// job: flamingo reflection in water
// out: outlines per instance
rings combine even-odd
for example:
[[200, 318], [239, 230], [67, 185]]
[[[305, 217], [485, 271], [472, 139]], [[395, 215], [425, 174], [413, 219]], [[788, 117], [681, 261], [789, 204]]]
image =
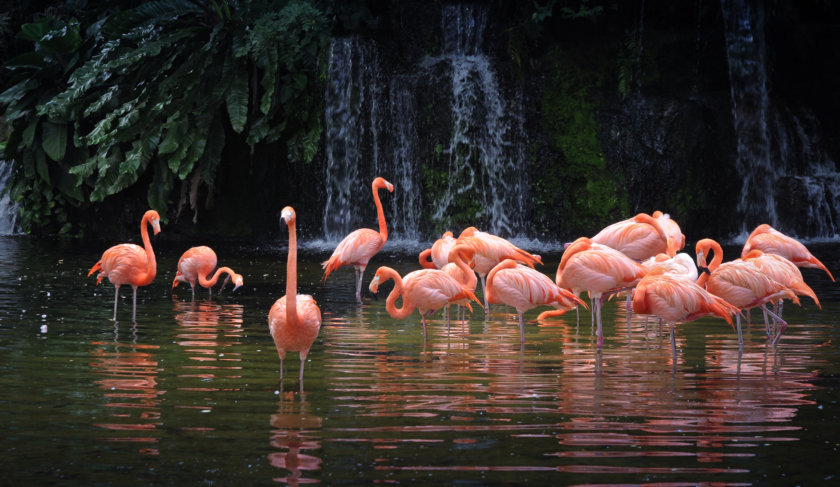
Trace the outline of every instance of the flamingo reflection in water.
[[320, 480], [304, 477], [304, 473], [317, 471], [321, 469], [321, 458], [303, 452], [317, 451], [321, 449], [321, 444], [318, 435], [322, 425], [322, 418], [308, 413], [309, 404], [305, 400], [298, 403], [291, 401], [280, 401], [277, 413], [271, 415], [270, 422], [272, 429], [270, 441], [271, 447], [279, 450], [268, 455], [268, 461], [275, 468], [286, 469], [291, 473], [287, 476], [273, 479], [274, 481], [286, 483], [291, 486], [320, 482]]
[[[198, 378], [202, 383], [189, 388], [190, 391], [205, 392], [219, 391], [219, 389], [208, 387], [208, 381], [220, 378], [241, 379], [241, 353], [230, 349], [241, 344], [241, 339], [244, 333], [243, 324], [244, 307], [239, 304], [222, 304], [209, 300], [199, 301], [180, 301], [173, 298], [176, 323], [180, 325], [177, 331], [177, 343], [188, 355], [190, 362], [182, 366], [183, 370], [178, 376], [182, 378]], [[210, 409], [209, 405], [204, 409]]]
[[133, 337], [131, 342], [120, 341], [117, 335], [118, 331], [115, 324], [115, 338], [114, 342], [102, 341], [92, 341], [90, 368], [100, 377], [94, 381], [102, 391], [107, 401], [104, 405], [110, 414], [110, 419], [97, 422], [93, 425], [111, 433], [102, 440], [119, 444], [127, 444], [138, 445], [138, 452], [147, 455], [159, 455], [158, 442], [163, 434], [161, 416], [161, 396], [166, 392], [159, 388], [158, 375], [161, 369], [156, 357], [159, 346], [137, 343], [136, 336], [136, 329], [132, 329]]

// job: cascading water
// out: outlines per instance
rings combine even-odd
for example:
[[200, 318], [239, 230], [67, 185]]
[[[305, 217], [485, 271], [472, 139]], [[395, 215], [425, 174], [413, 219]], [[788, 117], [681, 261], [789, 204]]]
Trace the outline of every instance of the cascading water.
[[759, 223], [769, 223], [774, 226], [778, 225], [774, 193], [774, 184], [777, 172], [771, 157], [767, 125], [767, 116], [769, 106], [765, 57], [763, 10], [761, 3], [747, 0], [722, 0], [722, 10], [724, 15], [734, 126], [737, 139], [737, 150], [736, 167], [742, 179], [742, 186], [738, 208], [742, 221], [742, 232], [748, 232]]
[[[336, 241], [357, 227], [376, 227], [373, 206], [367, 187], [377, 174], [395, 184], [394, 195], [382, 195], [389, 224], [390, 240], [417, 241], [421, 236], [430, 237], [433, 226], [449, 228], [454, 201], [470, 200], [480, 228], [506, 237], [523, 233], [523, 216], [527, 192], [525, 171], [517, 170], [517, 164], [525, 159], [524, 128], [518, 109], [523, 103], [509, 103], [504, 98], [490, 58], [482, 52], [487, 21], [487, 8], [475, 5], [445, 5], [441, 11], [443, 47], [441, 55], [403, 64], [396, 70], [384, 61], [375, 41], [359, 37], [333, 38], [330, 52], [326, 93], [325, 196], [323, 227], [327, 241]], [[420, 193], [428, 187], [426, 165], [440, 156], [448, 164], [445, 181], [434, 195]], [[448, 114], [420, 115], [419, 103], [423, 108], [448, 106]], [[420, 132], [427, 129], [431, 117], [437, 130], [444, 123], [451, 123], [445, 134]], [[437, 87], [448, 86], [450, 91], [443, 93]], [[423, 214], [423, 207], [433, 209]]]
[[453, 201], [457, 195], [469, 192], [481, 200], [481, 209], [476, 216], [485, 220], [491, 233], [510, 236], [521, 231], [526, 191], [525, 171], [517, 171], [517, 164], [524, 160], [524, 146], [516, 142], [523, 139], [522, 118], [503, 98], [490, 58], [482, 52], [484, 40], [483, 35], [487, 21], [487, 11], [484, 7], [468, 4], [444, 5], [442, 13], [442, 31], [444, 35], [443, 57], [426, 60], [426, 66], [443, 61], [451, 64], [452, 80], [452, 134], [448, 148], [443, 151], [449, 156], [449, 170], [446, 190], [435, 206], [434, 219], [445, 223]]
[[[17, 230], [18, 205], [12, 202], [7, 194], [4, 193], [0, 199], [0, 236], [14, 235]], [[4, 190], [10, 179], [13, 166], [10, 161], [0, 160], [0, 191]]]
[[840, 177], [835, 164], [821, 148], [818, 125], [804, 107], [784, 107], [772, 102], [768, 94], [764, 31], [763, 2], [746, 0], [722, 0], [722, 10], [724, 15], [735, 133], [737, 138], [737, 154], [736, 167], [742, 180], [742, 187], [738, 209], [742, 219], [740, 231], [743, 237], [760, 223], [768, 223], [784, 232], [807, 238], [836, 238], [840, 230]]

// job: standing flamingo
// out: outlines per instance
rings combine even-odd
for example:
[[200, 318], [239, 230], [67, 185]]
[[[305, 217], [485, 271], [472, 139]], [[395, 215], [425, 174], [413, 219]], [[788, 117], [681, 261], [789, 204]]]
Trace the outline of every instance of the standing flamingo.
[[558, 286], [547, 276], [532, 268], [522, 265], [511, 259], [505, 259], [493, 268], [487, 276], [487, 301], [494, 304], [505, 304], [513, 307], [517, 310], [519, 321], [521, 344], [524, 348], [524, 313], [537, 306], [546, 305], [554, 307], [558, 310], [540, 314], [540, 319], [552, 316], [558, 316], [577, 305], [587, 306], [582, 300], [569, 291]]
[[620, 251], [633, 260], [640, 261], [647, 259], [660, 253], [665, 253], [673, 257], [677, 251], [678, 242], [674, 241], [667, 233], [660, 220], [644, 213], [640, 213], [632, 218], [609, 225], [592, 237], [591, 242], [604, 245]]
[[[751, 263], [740, 259], [723, 263], [723, 252], [719, 243], [711, 239], [702, 239], [696, 243], [697, 265], [703, 272], [697, 282], [708, 291], [722, 298], [739, 309], [744, 310], [759, 306], [764, 313], [768, 314], [780, 323], [780, 328], [773, 342], [774, 347], [787, 325], [778, 315], [767, 309], [766, 303], [774, 301], [778, 299], [787, 298], [799, 305], [799, 301], [792, 290], [773, 280]], [[742, 332], [740, 322], [740, 314], [736, 320], [739, 345], [743, 345]], [[707, 268], [706, 263], [707, 257], [710, 252], [715, 253]]]
[[[426, 317], [447, 305], [458, 301], [467, 300], [466, 306], [471, 310], [469, 300], [480, 303], [472, 291], [468, 290], [450, 275], [440, 270], [432, 269], [423, 269], [410, 272], [405, 277], [401, 277], [397, 271], [390, 267], [382, 266], [377, 269], [376, 273], [369, 286], [370, 291], [376, 295], [379, 285], [391, 278], [396, 284], [386, 300], [386, 309], [392, 318], [403, 319], [407, 317], [417, 308], [420, 312], [424, 333], [424, 340], [427, 336]], [[401, 308], [396, 308], [396, 301], [402, 295], [403, 303]]]
[[277, 300], [271, 308], [268, 317], [269, 328], [281, 361], [281, 385], [283, 380], [283, 364], [286, 352], [297, 351], [300, 355], [300, 388], [303, 392], [303, 376], [305, 360], [314, 341], [318, 335], [321, 323], [321, 312], [316, 302], [311, 295], [297, 295], [297, 256], [296, 233], [296, 215], [293, 207], [287, 206], [281, 211], [281, 217], [288, 226], [289, 234], [289, 250], [287, 262], [286, 285], [286, 295]]
[[673, 276], [668, 274], [665, 268], [659, 267], [650, 271], [636, 286], [633, 297], [633, 309], [635, 313], [656, 316], [670, 325], [672, 351], [674, 356], [674, 364], [676, 364], [676, 347], [674, 329], [676, 323], [692, 321], [700, 317], [708, 315], [715, 315], [722, 318], [732, 325], [731, 315], [740, 313], [739, 309], [719, 297], [708, 292], [696, 283], [687, 279]]
[[442, 269], [449, 261], [449, 253], [456, 243], [456, 240], [451, 231], [446, 231], [440, 239], [436, 240], [430, 249], [423, 250], [419, 255], [419, 260], [421, 267], [429, 269]]
[[[472, 260], [474, 253], [471, 247], [463, 244], [456, 244], [448, 251], [447, 255], [448, 263], [441, 267], [442, 271], [450, 275], [454, 278], [466, 289], [474, 293], [477, 285], [477, 276], [468, 263]], [[452, 303], [458, 305], [458, 310], [463, 311], [462, 319], [466, 319], [466, 308], [469, 300], [467, 299]], [[449, 308], [447, 305], [447, 322], [449, 322], [448, 312]]]
[[461, 232], [457, 243], [470, 246], [473, 251], [474, 270], [481, 279], [484, 298], [485, 311], [489, 310], [486, 288], [486, 275], [494, 267], [503, 260], [510, 259], [523, 263], [531, 268], [536, 263], [543, 264], [540, 256], [531, 254], [519, 248], [505, 239], [489, 233], [479, 231], [474, 227], [470, 227]]
[[821, 261], [811, 254], [804, 244], [776, 230], [767, 224], [761, 224], [755, 228], [746, 241], [741, 254], [742, 258], [754, 249], [760, 250], [767, 254], [776, 254], [788, 259], [799, 267], [823, 269], [834, 282], [832, 274]]
[[112, 320], [116, 321], [119, 289], [122, 284], [130, 284], [133, 289], [133, 304], [132, 321], [136, 321], [136, 310], [137, 288], [151, 283], [156, 275], [156, 260], [148, 233], [147, 225], [151, 225], [156, 236], [160, 231], [160, 216], [155, 210], [149, 210], [144, 213], [140, 223], [140, 230], [143, 247], [133, 244], [126, 243], [113, 246], [106, 250], [99, 261], [89, 270], [88, 277], [98, 270], [97, 285], [106, 276], [115, 287], [114, 315]]
[[[789, 260], [781, 256], [774, 254], [768, 254], [754, 248], [741, 259], [753, 264], [772, 279], [791, 289], [796, 294], [810, 297], [821, 310], [821, 305], [813, 289], [805, 283], [801, 272], [797, 266]], [[775, 311], [780, 317], [782, 315], [781, 310], [783, 301], [779, 300], [776, 304], [777, 308]]]
[[394, 192], [394, 186], [382, 177], [376, 177], [372, 183], [372, 191], [378, 217], [379, 227], [379, 232], [367, 228], [357, 229], [346, 236], [339, 244], [329, 259], [321, 264], [325, 270], [324, 277], [324, 282], [331, 272], [346, 264], [354, 266], [356, 277], [356, 299], [358, 303], [362, 303], [361, 294], [362, 279], [365, 269], [370, 259], [382, 249], [388, 238], [387, 226], [382, 205], [377, 190], [384, 188], [390, 192]]
[[192, 292], [192, 298], [195, 299], [195, 288], [196, 282], [207, 289], [212, 299], [212, 288], [217, 282], [222, 272], [227, 274], [219, 291], [223, 290], [227, 282], [232, 279], [235, 290], [243, 285], [243, 277], [228, 267], [220, 267], [209, 280], [208, 277], [214, 270], [217, 264], [217, 257], [214, 251], [208, 246], [200, 246], [191, 248], [184, 252], [179, 260], [175, 277], [172, 286], [172, 290], [181, 282], [190, 284]]
[[556, 285], [569, 289], [578, 297], [583, 290], [588, 291], [591, 301], [593, 317], [597, 324], [597, 345], [599, 349], [603, 347], [603, 335], [601, 313], [603, 302], [609, 295], [632, 289], [646, 273], [646, 268], [621, 252], [610, 247], [598, 244], [586, 237], [581, 237], [565, 249], [556, 273]]

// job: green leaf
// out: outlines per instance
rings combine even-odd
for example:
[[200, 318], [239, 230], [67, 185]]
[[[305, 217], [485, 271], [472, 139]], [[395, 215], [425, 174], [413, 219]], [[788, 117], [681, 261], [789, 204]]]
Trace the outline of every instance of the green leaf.
[[22, 141], [25, 147], [29, 148], [32, 147], [33, 142], [39, 119], [40, 118], [36, 118], [22, 131]]
[[41, 178], [47, 185], [51, 185], [50, 178], [49, 169], [44, 151], [36, 150], [34, 156], [35, 154], [35, 162], [36, 170], [38, 174]]
[[67, 143], [67, 126], [64, 124], [59, 124], [48, 121], [44, 121], [42, 128], [42, 147], [47, 156], [54, 161], [61, 161], [66, 153]]
[[226, 97], [226, 105], [231, 124], [235, 132], [240, 133], [242, 132], [247, 121], [248, 99], [248, 74], [246, 68], [237, 62], [238, 65], [235, 71], [232, 82], [228, 90]]

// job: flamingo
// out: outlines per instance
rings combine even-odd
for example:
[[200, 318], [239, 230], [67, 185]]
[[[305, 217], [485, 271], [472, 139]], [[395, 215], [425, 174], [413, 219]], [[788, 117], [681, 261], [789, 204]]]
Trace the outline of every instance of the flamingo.
[[106, 276], [115, 287], [115, 295], [113, 320], [116, 321], [120, 285], [127, 284], [132, 285], [133, 293], [133, 304], [132, 321], [136, 321], [137, 287], [149, 285], [154, 279], [156, 275], [156, 260], [148, 233], [147, 225], [151, 225], [156, 236], [160, 231], [160, 215], [154, 210], [149, 210], [144, 213], [140, 223], [140, 230], [143, 247], [134, 244], [126, 243], [113, 246], [106, 250], [99, 261], [90, 269], [88, 276], [99, 270], [97, 277], [97, 286]]
[[581, 237], [567, 247], [564, 252], [557, 270], [555, 283], [560, 287], [570, 289], [578, 297], [583, 290], [588, 292], [592, 305], [593, 318], [597, 323], [597, 345], [599, 349], [603, 347], [603, 336], [601, 312], [604, 301], [609, 295], [632, 289], [647, 272], [643, 266], [621, 252], [605, 245], [598, 244], [586, 237]]
[[669, 214], [657, 210], [652, 213], [652, 217], [657, 220], [665, 232], [671, 239], [673, 243], [673, 248], [677, 251], [684, 249], [685, 244], [685, 236], [682, 232], [680, 227], [676, 221], [671, 218]]
[[665, 253], [671, 257], [676, 254], [678, 243], [668, 235], [660, 220], [645, 213], [640, 213], [632, 218], [609, 225], [603, 229], [590, 239], [594, 243], [601, 244], [620, 251], [633, 260], [640, 261], [647, 259], [660, 253]]
[[[435, 269], [422, 269], [410, 272], [402, 278], [397, 271], [387, 266], [381, 266], [377, 270], [369, 286], [370, 291], [376, 295], [379, 285], [392, 278], [396, 285], [386, 299], [386, 309], [392, 318], [401, 319], [407, 318], [415, 309], [419, 309], [424, 332], [424, 340], [427, 336], [426, 317], [449, 304], [466, 300], [466, 306], [472, 311], [469, 301], [480, 302], [471, 290], [465, 288], [458, 280], [445, 272]], [[402, 308], [396, 308], [396, 301], [401, 295], [403, 299]]]
[[301, 391], [303, 391], [303, 377], [305, 360], [313, 343], [318, 335], [321, 324], [321, 312], [314, 298], [309, 295], [297, 294], [297, 256], [296, 233], [296, 215], [293, 207], [287, 206], [281, 211], [281, 219], [285, 221], [289, 231], [289, 248], [287, 262], [286, 285], [286, 295], [277, 300], [270, 309], [268, 317], [269, 329], [277, 349], [281, 364], [280, 382], [283, 383], [283, 363], [286, 353], [290, 351], [299, 351], [301, 361], [299, 378]]
[[172, 290], [181, 282], [190, 284], [192, 291], [192, 298], [195, 299], [195, 286], [197, 281], [203, 287], [208, 288], [210, 297], [212, 298], [212, 288], [217, 282], [222, 273], [227, 273], [219, 293], [231, 278], [234, 284], [234, 291], [243, 285], [243, 276], [235, 273], [230, 267], [219, 267], [210, 279], [207, 278], [217, 265], [217, 257], [214, 251], [208, 246], [200, 246], [191, 248], [184, 252], [179, 260], [175, 277], [172, 286]]
[[655, 269], [659, 268], [663, 269], [664, 273], [672, 277], [680, 278], [688, 280], [692, 282], [696, 282], [699, 276], [698, 270], [694, 260], [686, 253], [679, 253], [670, 258], [667, 254], [662, 253], [641, 262], [642, 266], [646, 268], [648, 273], [652, 272]]
[[676, 362], [676, 346], [674, 332], [674, 327], [676, 323], [692, 321], [702, 316], [713, 315], [719, 316], [732, 325], [731, 315], [740, 314], [740, 310], [723, 299], [710, 293], [693, 281], [669, 274], [665, 268], [657, 267], [650, 271], [636, 286], [633, 297], [633, 311], [638, 314], [654, 315], [670, 325], [672, 351]]
[[471, 247], [474, 254], [474, 269], [481, 279], [484, 296], [485, 311], [489, 309], [489, 304], [486, 294], [486, 274], [494, 267], [503, 260], [510, 259], [523, 263], [532, 268], [536, 262], [542, 265], [541, 257], [530, 253], [519, 248], [505, 239], [489, 233], [479, 231], [474, 227], [470, 227], [462, 231], [457, 241]]
[[[789, 260], [781, 256], [774, 254], [768, 254], [754, 248], [741, 259], [753, 264], [772, 279], [791, 289], [797, 295], [810, 297], [821, 310], [821, 305], [813, 289], [805, 283], [801, 272], [797, 266]], [[782, 301], [778, 301], [778, 305], [781, 306]], [[776, 313], [781, 316], [781, 312]]]
[[554, 307], [556, 311], [541, 314], [539, 320], [551, 316], [558, 316], [577, 305], [587, 306], [582, 300], [569, 291], [558, 286], [547, 276], [532, 268], [522, 265], [511, 259], [505, 259], [493, 268], [487, 276], [487, 291], [486, 296], [489, 302], [495, 304], [505, 304], [513, 307], [517, 310], [519, 321], [521, 344], [524, 348], [524, 313], [537, 306], [546, 305]]
[[345, 264], [354, 266], [356, 277], [356, 299], [358, 303], [362, 303], [361, 294], [362, 279], [365, 269], [370, 259], [382, 249], [388, 238], [387, 226], [382, 205], [377, 190], [384, 188], [390, 192], [394, 192], [394, 186], [382, 177], [376, 177], [372, 183], [373, 197], [377, 211], [379, 226], [379, 232], [367, 228], [357, 229], [346, 236], [339, 244], [329, 259], [323, 262], [321, 266], [325, 269], [324, 282], [328, 278], [329, 274]]
[[[722, 298], [734, 306], [741, 310], [760, 307], [764, 313], [768, 314], [780, 323], [780, 328], [773, 342], [774, 347], [787, 325], [778, 315], [767, 309], [766, 303], [787, 297], [799, 305], [799, 300], [791, 289], [770, 278], [752, 263], [739, 259], [723, 263], [723, 252], [719, 243], [711, 239], [702, 239], [696, 243], [697, 265], [703, 272], [697, 282], [708, 291]], [[739, 345], [743, 345], [743, 341], [739, 314], [736, 319]], [[714, 256], [707, 267], [706, 262], [709, 252], [713, 252]]]
[[[463, 244], [456, 244], [448, 251], [447, 258], [449, 262], [440, 269], [454, 278], [465, 288], [474, 293], [477, 283], [477, 276], [468, 263], [472, 260], [474, 253], [471, 247]], [[459, 306], [458, 310], [464, 310], [464, 319], [469, 300], [466, 299], [453, 303]]]
[[741, 254], [742, 258], [755, 248], [767, 254], [776, 254], [788, 259], [799, 267], [817, 268], [826, 272], [834, 283], [834, 279], [831, 273], [821, 261], [811, 254], [804, 244], [776, 230], [767, 224], [761, 224], [755, 228], [746, 241]]
[[456, 243], [456, 240], [451, 231], [446, 231], [441, 238], [434, 242], [433, 246], [429, 249], [425, 249], [420, 253], [419, 258], [420, 265], [424, 268], [431, 269], [442, 269], [449, 261], [449, 253]]

